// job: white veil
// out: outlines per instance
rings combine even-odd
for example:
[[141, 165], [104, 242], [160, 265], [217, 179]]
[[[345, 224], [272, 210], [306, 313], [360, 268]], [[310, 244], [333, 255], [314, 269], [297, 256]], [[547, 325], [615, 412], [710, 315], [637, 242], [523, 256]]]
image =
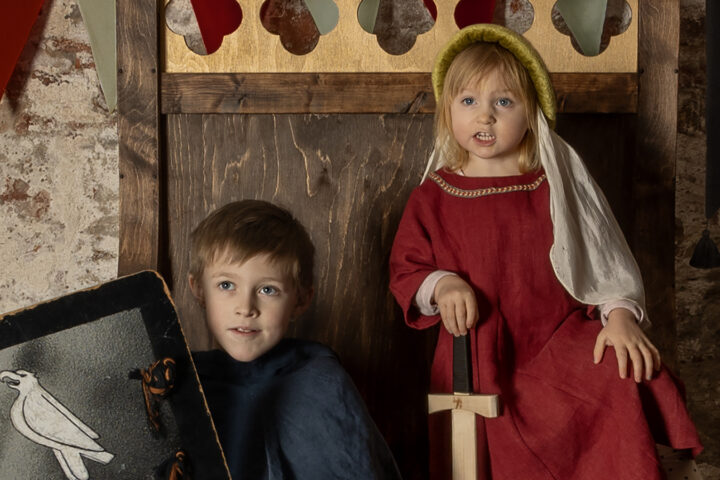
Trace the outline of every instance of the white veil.
[[640, 271], [620, 228], [604, 195], [591, 176], [577, 153], [563, 139], [550, 129], [542, 112], [538, 108], [538, 144], [541, 163], [545, 170], [550, 188], [550, 210], [553, 223], [554, 242], [550, 251], [550, 258], [557, 277], [561, 283], [573, 297], [585, 304], [596, 305], [619, 299], [631, 300], [638, 304], [647, 320], [644, 289]]

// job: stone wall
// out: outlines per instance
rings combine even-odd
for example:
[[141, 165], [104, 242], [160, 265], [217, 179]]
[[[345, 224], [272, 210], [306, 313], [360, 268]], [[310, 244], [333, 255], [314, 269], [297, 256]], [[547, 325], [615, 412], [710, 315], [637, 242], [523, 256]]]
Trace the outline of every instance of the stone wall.
[[[680, 0], [681, 20], [679, 68], [678, 133], [676, 176], [676, 291], [677, 325], [677, 372], [686, 384], [689, 407], [700, 432], [706, 450], [698, 459], [706, 478], [720, 479], [720, 374], [717, 363], [720, 353], [720, 268], [702, 270], [691, 267], [689, 261], [706, 224], [705, 217], [705, 93], [706, 87], [705, 64], [705, 0]], [[708, 223], [711, 238], [720, 246], [720, 227], [717, 214]]]
[[[0, 266], [0, 312], [8, 311], [115, 278], [117, 265], [118, 209], [117, 117], [108, 111], [99, 86], [86, 31], [76, 4], [70, 0], [47, 0], [0, 105]], [[720, 341], [720, 269], [698, 271], [687, 264], [704, 227], [705, 120], [704, 26], [705, 0], [681, 0], [681, 37], [676, 216], [677, 232], [676, 279], [678, 372], [686, 383], [690, 409], [699, 427], [706, 450], [698, 460], [707, 480], [720, 479], [720, 375], [716, 366]], [[720, 227], [717, 216], [709, 224], [712, 239], [720, 244]]]
[[46, 0], [0, 104], [0, 249], [0, 312], [5, 312], [102, 282], [116, 276], [118, 243], [117, 114], [109, 113], [100, 89], [87, 32], [76, 3], [70, 0]]

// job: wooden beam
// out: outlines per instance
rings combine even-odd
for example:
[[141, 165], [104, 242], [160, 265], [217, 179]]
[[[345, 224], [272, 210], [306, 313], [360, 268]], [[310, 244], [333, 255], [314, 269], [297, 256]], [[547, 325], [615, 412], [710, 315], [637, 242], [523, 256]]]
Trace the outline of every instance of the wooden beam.
[[633, 176], [635, 225], [630, 242], [634, 249], [645, 282], [649, 317], [654, 325], [653, 336], [668, 363], [672, 364], [675, 357], [675, 305], [674, 264], [675, 172], [677, 128], [678, 62], [679, 40], [679, 2], [672, 0], [641, 0], [639, 14], [635, 16], [639, 22], [639, 91], [637, 132], [638, 150]]
[[119, 189], [120, 231], [118, 270], [119, 275], [124, 275], [148, 268], [156, 269], [158, 264], [159, 207], [160, 203], [158, 81], [158, 31], [157, 23], [159, 2], [150, 0], [117, 0], [117, 15], [118, 118], [120, 185]]
[[[239, 74], [229, 73], [202, 74], [192, 73], [163, 73], [161, 79], [161, 110], [163, 114], [188, 113], [433, 113], [435, 105], [429, 73], [330, 73]], [[634, 113], [637, 108], [637, 73], [603, 74], [563, 73], [552, 75], [558, 99], [560, 113]]]

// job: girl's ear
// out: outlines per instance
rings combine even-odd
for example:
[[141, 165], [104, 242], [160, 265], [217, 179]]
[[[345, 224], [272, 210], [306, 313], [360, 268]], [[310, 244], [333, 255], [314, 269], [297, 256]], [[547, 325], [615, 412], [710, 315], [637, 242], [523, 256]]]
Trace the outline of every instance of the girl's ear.
[[306, 311], [310, 305], [314, 294], [314, 289], [315, 288], [311, 287], [307, 289], [302, 289], [299, 295], [297, 304], [293, 312], [292, 318], [296, 318]]
[[188, 274], [188, 281], [190, 289], [193, 295], [196, 299], [200, 305], [204, 307], [205, 303], [204, 298], [204, 294], [201, 283], [200, 279], [195, 278], [192, 274]]

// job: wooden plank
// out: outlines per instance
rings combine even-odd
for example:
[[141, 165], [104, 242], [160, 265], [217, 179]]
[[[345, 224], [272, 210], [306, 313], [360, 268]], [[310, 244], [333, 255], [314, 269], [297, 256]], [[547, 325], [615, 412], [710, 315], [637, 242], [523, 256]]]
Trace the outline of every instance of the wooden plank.
[[618, 74], [606, 73], [587, 74], [583, 73], [552, 73], [551, 77], [556, 91], [558, 112], [563, 113], [636, 113], [638, 104], [638, 86], [636, 73], [622, 73]]
[[[435, 106], [429, 73], [397, 74], [384, 73], [286, 74], [220, 74], [162, 73], [161, 110], [163, 114], [184, 113], [433, 113]], [[566, 113], [634, 113], [637, 107], [637, 73], [605, 74], [564, 73], [566, 74], [551, 74], [558, 98], [559, 111]]]
[[119, 146], [120, 195], [120, 237], [118, 269], [119, 276], [150, 268], [156, 269], [158, 261], [159, 211], [159, 180], [158, 71], [158, 37], [157, 33], [158, 1], [123, 0], [117, 2], [118, 121]]
[[173, 215], [168, 218], [169, 247], [174, 297], [185, 332], [195, 350], [209, 345], [202, 312], [187, 288], [189, 233], [210, 211], [230, 201], [246, 198], [259, 198], [287, 206], [307, 228], [316, 246], [315, 299], [309, 313], [292, 324], [290, 334], [327, 343], [336, 351], [366, 400], [368, 407], [392, 449], [406, 478], [427, 479], [427, 406], [425, 401], [429, 380], [429, 367], [436, 330], [421, 333], [404, 325], [401, 312], [389, 292], [388, 257], [399, 219], [411, 190], [419, 183], [432, 143], [432, 116], [424, 115], [173, 115], [168, 117], [168, 203]]
[[649, 316], [654, 325], [652, 333], [654, 339], [670, 364], [674, 363], [675, 356], [674, 233], [675, 204], [674, 200], [677, 122], [678, 56], [679, 46], [679, 3], [672, 0], [644, 0], [640, 2], [639, 23], [640, 32], [639, 59], [638, 153], [633, 175], [634, 197], [633, 208], [636, 212], [633, 246], [645, 281]]
[[163, 73], [162, 78], [161, 109], [164, 114], [177, 113], [389, 113], [431, 113], [435, 108], [430, 77], [428, 73], [408, 74], [371, 74], [367, 73], [345, 74], [173, 74]]

